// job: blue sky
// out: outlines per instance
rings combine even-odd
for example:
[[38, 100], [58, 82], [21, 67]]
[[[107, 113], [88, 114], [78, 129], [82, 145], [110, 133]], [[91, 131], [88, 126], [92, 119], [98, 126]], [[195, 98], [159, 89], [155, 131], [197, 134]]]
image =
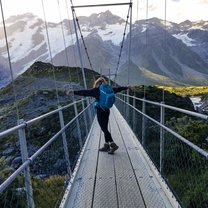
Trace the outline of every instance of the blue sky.
[[[172, 21], [178, 23], [184, 21], [188, 19], [192, 21], [204, 20], [208, 20], [208, 0], [166, 0], [167, 4], [167, 8], [166, 13], [167, 20]], [[30, 12], [43, 18], [42, 4], [41, 0], [2, 0], [5, 18], [6, 18], [12, 15], [20, 14]], [[60, 21], [60, 17], [58, 7], [58, 2], [59, 2], [61, 13], [61, 18], [67, 18], [66, 2], [70, 6], [70, 0], [43, 0], [45, 7], [47, 21], [58, 22]], [[118, 6], [114, 7], [108, 7], [106, 8], [102, 7], [79, 9], [76, 10], [77, 16], [81, 15], [88, 16], [92, 13], [97, 13], [106, 11], [108, 9], [112, 11], [112, 13], [120, 16], [125, 19], [127, 14], [128, 8], [127, 6]], [[148, 18], [157, 17], [163, 19], [165, 18], [165, 0], [148, 0]], [[146, 18], [147, 4], [147, 0], [133, 0], [133, 21]], [[96, 4], [111, 3], [115, 3], [130, 2], [127, 0], [73, 0], [74, 5]], [[71, 17], [71, 10], [69, 6], [68, 14], [69, 13]]]

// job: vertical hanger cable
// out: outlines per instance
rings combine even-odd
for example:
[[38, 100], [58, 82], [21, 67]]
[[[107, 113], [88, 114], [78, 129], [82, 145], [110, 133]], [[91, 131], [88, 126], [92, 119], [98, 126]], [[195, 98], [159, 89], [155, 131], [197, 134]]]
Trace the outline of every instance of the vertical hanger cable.
[[59, 105], [59, 98], [57, 86], [55, 72], [55, 68], [54, 68], [52, 55], [50, 43], [49, 34], [47, 25], [46, 18], [45, 9], [43, 0], [40, 2], [42, 2], [42, 6], [44, 18], [45, 27], [46, 31], [47, 40], [49, 49], [49, 53], [50, 59], [52, 66], [53, 77], [56, 91], [57, 103], [58, 107]]
[[9, 68], [12, 81], [12, 86], [14, 98], [15, 102], [14, 103], [16, 111], [17, 119], [18, 121], [19, 119], [19, 110], [17, 100], [16, 87], [14, 81], [14, 76], [12, 68], [10, 53], [9, 49], [9, 45], [7, 35], [6, 27], [5, 23], [4, 14], [3, 10], [2, 1], [0, 0], [1, 11], [2, 15], [3, 26], [5, 39], [6, 43], [7, 54], [8, 56]]

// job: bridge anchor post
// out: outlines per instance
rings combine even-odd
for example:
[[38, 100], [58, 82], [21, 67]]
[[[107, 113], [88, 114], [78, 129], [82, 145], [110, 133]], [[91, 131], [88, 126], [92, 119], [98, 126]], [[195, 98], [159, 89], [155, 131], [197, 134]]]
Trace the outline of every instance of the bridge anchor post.
[[[62, 137], [64, 152], [65, 158], [67, 165], [67, 172], [70, 179], [72, 172], [70, 163], [68, 149], [68, 145], [67, 143], [65, 129], [62, 133]], [[62, 110], [59, 111], [59, 116], [61, 128], [64, 128], [65, 124], [64, 123], [63, 113]], [[58, 106], [59, 109], [61, 109], [61, 107], [62, 106]]]
[[[29, 166], [27, 167], [26, 167], [24, 171], [25, 185], [27, 200], [27, 207], [34, 208], [33, 192], [31, 178], [30, 174], [30, 170]], [[27, 144], [26, 139], [25, 128], [22, 128], [18, 130], [18, 134], [20, 143], [20, 148], [21, 152], [22, 162], [23, 163], [28, 159], [28, 155]], [[19, 124], [19, 125], [25, 123], [23, 119], [21, 119], [16, 122]]]
[[[163, 167], [164, 153], [164, 130], [161, 126], [160, 129], [160, 172], [162, 176], [163, 171]], [[165, 122], [165, 109], [162, 105], [160, 108], [160, 122], [163, 126]], [[161, 104], [164, 104], [164, 102], [161, 102]]]
[[[82, 148], [83, 144], [81, 136], [80, 124], [78, 119], [77, 117], [76, 122], [78, 134], [78, 136], [80, 148]], [[74, 105], [74, 109], [76, 118], [78, 114], [77, 106], [75, 102]]]
[[[142, 115], [142, 145], [145, 146], [145, 135], [146, 137], [145, 133], [146, 129], [146, 124], [145, 117], [146, 116]], [[143, 101], [142, 102], [142, 111], [145, 115], [146, 113], [146, 105], [145, 101]], [[145, 100], [145, 98], [143, 99]]]

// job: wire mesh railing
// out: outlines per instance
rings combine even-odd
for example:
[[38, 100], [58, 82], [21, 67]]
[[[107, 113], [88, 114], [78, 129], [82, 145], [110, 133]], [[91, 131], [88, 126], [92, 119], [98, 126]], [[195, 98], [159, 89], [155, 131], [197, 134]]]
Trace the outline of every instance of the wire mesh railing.
[[[1, 158], [0, 163], [1, 168], [0, 175], [0, 207], [12, 208], [19, 207], [23, 208], [24, 207], [58, 207], [62, 198], [78, 158], [91, 127], [95, 112], [92, 104], [86, 106], [86, 100], [80, 100], [68, 105], [69, 106], [59, 107], [58, 109], [26, 122], [21, 120], [18, 126], [0, 133], [1, 140], [8, 139], [16, 139], [15, 142], [19, 147], [19, 151], [13, 157], [13, 161], [11, 158], [11, 154], [7, 157]], [[16, 161], [15, 166], [11, 166], [12, 162]]]
[[[129, 96], [129, 103], [125, 102], [128, 95], [120, 94], [116, 102], [116, 105], [118, 109], [127, 121], [145, 150], [160, 173], [180, 203], [182, 207], [194, 207], [199, 208], [204, 207], [208, 207], [208, 197], [207, 193], [208, 177], [208, 155], [207, 148], [202, 149], [203, 145], [196, 146], [191, 139], [190, 135], [199, 139], [202, 137], [203, 141], [206, 141], [207, 134], [208, 116], [194, 112], [181, 109], [161, 103], [154, 102], [143, 99], [137, 98], [133, 96]], [[176, 118], [172, 120], [165, 120], [165, 111], [167, 109], [187, 115], [180, 118]], [[172, 125], [173, 121], [182, 120], [178, 125], [180, 125], [180, 129]], [[151, 109], [147, 108], [149, 104], [154, 105]], [[189, 132], [193, 133], [191, 129], [194, 129], [194, 134], [189, 134]], [[189, 123], [187, 123], [187, 116], [189, 116]], [[191, 121], [194, 124], [190, 125]]]

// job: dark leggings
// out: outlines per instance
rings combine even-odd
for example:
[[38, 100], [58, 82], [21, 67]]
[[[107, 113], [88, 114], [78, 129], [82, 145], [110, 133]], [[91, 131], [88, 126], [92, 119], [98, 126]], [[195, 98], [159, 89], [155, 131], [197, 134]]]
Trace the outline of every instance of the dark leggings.
[[97, 107], [97, 116], [98, 122], [103, 132], [104, 132], [105, 140], [106, 143], [110, 142], [114, 142], [113, 141], [112, 137], [109, 131], [108, 130], [108, 124], [110, 112], [110, 110], [108, 109], [103, 110], [102, 108]]

